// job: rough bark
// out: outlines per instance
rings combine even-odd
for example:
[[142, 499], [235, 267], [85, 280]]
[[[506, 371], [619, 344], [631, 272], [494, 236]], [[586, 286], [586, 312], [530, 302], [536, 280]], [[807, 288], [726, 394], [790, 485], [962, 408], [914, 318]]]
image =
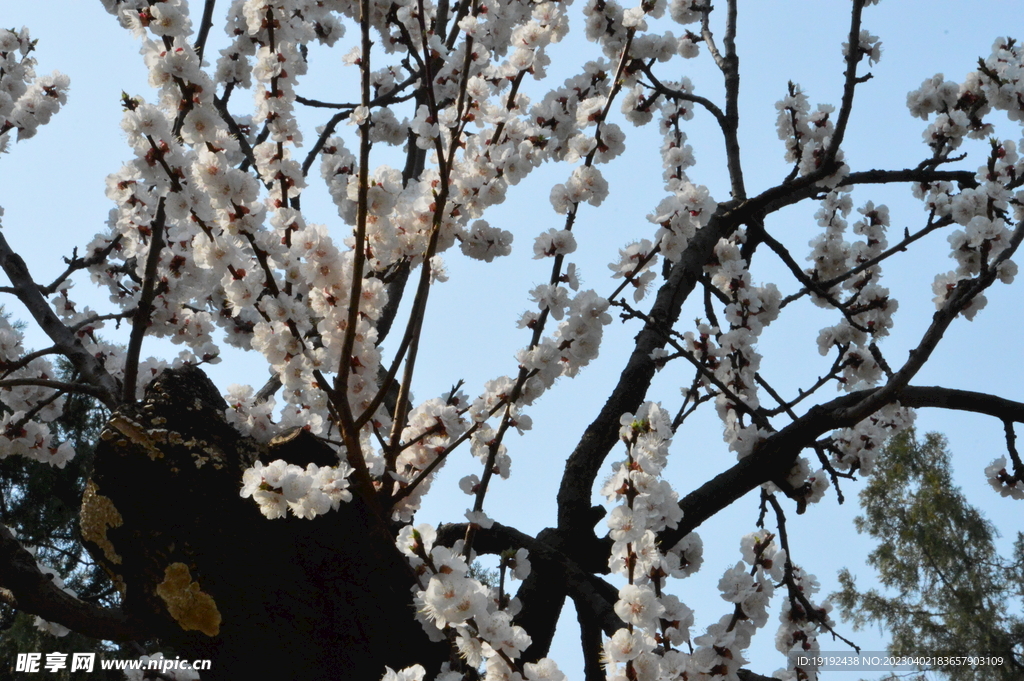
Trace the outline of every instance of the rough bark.
[[212, 659], [212, 672], [203, 672], [204, 681], [251, 677], [282, 679], [380, 679], [385, 665], [400, 668], [416, 662], [439, 665], [448, 649], [430, 643], [414, 618], [411, 591], [413, 576], [384, 524], [357, 496], [334, 513], [312, 519], [265, 519], [252, 501], [238, 496], [242, 471], [258, 458], [265, 461], [281, 458], [300, 465], [337, 461], [332, 451], [305, 431], [296, 431], [266, 447], [237, 433], [224, 419], [225, 404], [204, 374], [196, 368], [166, 371], [153, 382], [140, 406], [124, 406], [114, 414], [98, 445], [95, 471], [82, 504], [83, 534], [91, 551], [124, 588], [124, 611], [183, 656]]

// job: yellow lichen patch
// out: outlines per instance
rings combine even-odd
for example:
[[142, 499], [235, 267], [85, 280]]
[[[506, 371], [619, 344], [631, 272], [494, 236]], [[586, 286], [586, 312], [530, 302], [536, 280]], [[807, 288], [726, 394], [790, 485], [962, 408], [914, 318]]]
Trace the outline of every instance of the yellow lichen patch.
[[[107, 424], [121, 433], [133, 444], [145, 450], [152, 460], [161, 459], [164, 455], [157, 445], [157, 440], [140, 424], [121, 414], [114, 414]], [[166, 436], [162, 439], [166, 441]]]
[[201, 591], [198, 583], [192, 580], [188, 566], [183, 563], [175, 562], [166, 567], [164, 581], [156, 587], [156, 592], [165, 603], [169, 613], [184, 630], [197, 630], [211, 637], [218, 635], [222, 619], [215, 602], [211, 596]]
[[98, 488], [93, 481], [89, 480], [84, 491], [82, 505], [80, 513], [80, 525], [83, 539], [94, 543], [103, 551], [104, 555], [109, 562], [115, 564], [121, 564], [122, 560], [107, 537], [107, 530], [121, 526], [123, 522], [122, 517], [110, 499], [98, 493]]

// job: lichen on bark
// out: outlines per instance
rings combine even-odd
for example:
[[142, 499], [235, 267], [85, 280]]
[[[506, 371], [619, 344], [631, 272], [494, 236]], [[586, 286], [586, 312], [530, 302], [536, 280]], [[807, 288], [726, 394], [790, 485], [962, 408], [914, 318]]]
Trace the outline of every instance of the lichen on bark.
[[201, 590], [199, 583], [192, 580], [188, 566], [180, 562], [175, 562], [166, 567], [164, 580], [154, 589], [166, 605], [169, 613], [185, 631], [196, 630], [212, 638], [220, 633], [221, 615], [213, 598]]

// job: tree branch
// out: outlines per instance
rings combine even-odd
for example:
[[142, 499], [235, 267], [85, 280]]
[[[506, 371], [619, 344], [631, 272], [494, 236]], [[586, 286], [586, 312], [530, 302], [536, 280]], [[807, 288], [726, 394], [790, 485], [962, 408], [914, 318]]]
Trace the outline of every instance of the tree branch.
[[212, 25], [213, 12], [216, 4], [216, 0], [205, 0], [204, 7], [196, 42], [195, 49], [199, 62], [202, 63], [206, 44]]
[[656, 369], [655, 363], [650, 356], [653, 350], [664, 347], [666, 341], [662, 328], [671, 328], [678, 318], [683, 303], [696, 286], [703, 268], [719, 239], [731, 232], [735, 223], [725, 219], [721, 209], [707, 226], [698, 231], [660, 289], [649, 316], [656, 321], [656, 325], [646, 324], [637, 337], [635, 347], [615, 387], [598, 416], [587, 428], [567, 461], [558, 495], [558, 527], [560, 531], [575, 533], [578, 539], [582, 533], [591, 534], [593, 523], [589, 523], [593, 483], [607, 455], [618, 440], [619, 418], [623, 413], [635, 411], [643, 401]]
[[[618, 597], [618, 590], [600, 578], [586, 571], [564, 553], [539, 540], [511, 527], [495, 522], [491, 528], [477, 530], [474, 547], [481, 553], [498, 554], [507, 549], [527, 548], [534, 570], [543, 570], [548, 575], [547, 584], [555, 583], [564, 586], [578, 607], [583, 607], [593, 615], [591, 621], [609, 636], [625, 625], [614, 612], [613, 606]], [[437, 543], [447, 546], [464, 537], [467, 523], [441, 525], [437, 531]]]
[[[676, 529], [663, 532], [658, 538], [664, 546], [671, 547], [705, 521], [758, 486], [788, 472], [802, 449], [813, 445], [814, 441], [827, 431], [854, 425], [859, 420], [850, 408], [882, 392], [884, 387], [844, 395], [824, 404], [814, 406], [803, 416], [768, 438], [749, 456], [684, 497], [679, 504], [685, 515]], [[1004, 421], [1024, 423], [1024, 404], [987, 394], [939, 387], [925, 387], [907, 386], [892, 395], [891, 401], [912, 408], [935, 407], [985, 414]]]
[[119, 402], [120, 387], [115, 378], [108, 373], [100, 360], [87, 351], [75, 335], [57, 316], [40, 292], [38, 286], [32, 278], [23, 259], [12, 250], [2, 233], [0, 233], [0, 265], [11, 281], [18, 297], [41, 328], [54, 343], [56, 348], [69, 359], [83, 378], [98, 389], [97, 397], [109, 408], [114, 409]]
[[83, 259], [77, 256], [77, 248], [70, 259], [64, 258], [68, 266], [52, 283], [45, 287], [40, 288], [41, 292], [44, 296], [51, 295], [56, 292], [59, 286], [73, 273], [78, 270], [87, 268], [93, 265], [105, 262], [110, 253], [117, 247], [122, 239], [122, 235], [117, 234], [106, 247], [95, 252], [93, 255]]
[[77, 383], [69, 383], [53, 380], [23, 377], [23, 378], [6, 379], [0, 380], [0, 388], [7, 388], [19, 386], [35, 386], [51, 388], [60, 391], [71, 393], [78, 393], [87, 394], [101, 400], [105, 393], [100, 389], [92, 385]]
[[156, 288], [157, 270], [164, 245], [164, 235], [166, 215], [165, 198], [160, 198], [152, 229], [149, 252], [147, 256], [142, 289], [138, 305], [132, 321], [132, 327], [125, 362], [122, 401], [133, 402], [135, 397], [141, 346], [154, 309], [153, 302], [156, 296]]
[[960, 281], [941, 309], [934, 314], [932, 323], [923, 335], [921, 341], [910, 353], [910, 359], [889, 379], [884, 387], [867, 397], [862, 403], [849, 407], [845, 416], [859, 421], [894, 399], [893, 395], [904, 388], [926, 362], [949, 326], [958, 315], [987, 288], [995, 281], [998, 275], [998, 265], [1012, 256], [1024, 238], [1024, 221], [1016, 228], [1006, 248], [993, 263], [976, 278]]
[[59, 624], [84, 635], [103, 640], [125, 641], [142, 639], [150, 636], [140, 622], [129, 617], [119, 610], [104, 608], [79, 600], [56, 586], [49, 576], [41, 571], [34, 557], [17, 540], [7, 527], [0, 524], [0, 591], [6, 591], [4, 600], [17, 609], [40, 617], [45, 620]]
[[842, 143], [851, 113], [856, 85], [860, 82], [857, 77], [857, 67], [863, 55], [859, 48], [859, 43], [862, 12], [865, 0], [853, 0], [849, 37], [849, 47], [846, 62], [845, 81], [841, 105], [833, 134], [823, 160], [822, 168], [830, 168], [834, 163]]

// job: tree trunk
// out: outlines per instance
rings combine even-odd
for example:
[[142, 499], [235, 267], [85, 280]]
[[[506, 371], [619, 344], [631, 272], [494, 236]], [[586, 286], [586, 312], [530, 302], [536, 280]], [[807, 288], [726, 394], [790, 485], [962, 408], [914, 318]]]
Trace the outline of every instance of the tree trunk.
[[202, 674], [204, 681], [252, 677], [280, 679], [380, 679], [385, 665], [398, 669], [418, 661], [437, 666], [447, 655], [447, 646], [430, 643], [414, 618], [411, 590], [414, 577], [383, 522], [357, 495], [337, 511], [311, 520], [263, 518], [253, 500], [240, 498], [241, 473], [257, 459], [267, 462], [280, 458], [299, 465], [337, 463], [335, 452], [303, 430], [265, 446], [238, 433], [224, 418], [225, 403], [207, 377], [197, 368], [166, 371], [151, 384], [141, 405], [122, 407], [112, 417], [97, 448], [94, 474], [82, 501], [82, 533], [88, 547], [123, 589], [125, 611], [145, 621], [153, 634], [183, 658], [210, 658], [213, 670]]

